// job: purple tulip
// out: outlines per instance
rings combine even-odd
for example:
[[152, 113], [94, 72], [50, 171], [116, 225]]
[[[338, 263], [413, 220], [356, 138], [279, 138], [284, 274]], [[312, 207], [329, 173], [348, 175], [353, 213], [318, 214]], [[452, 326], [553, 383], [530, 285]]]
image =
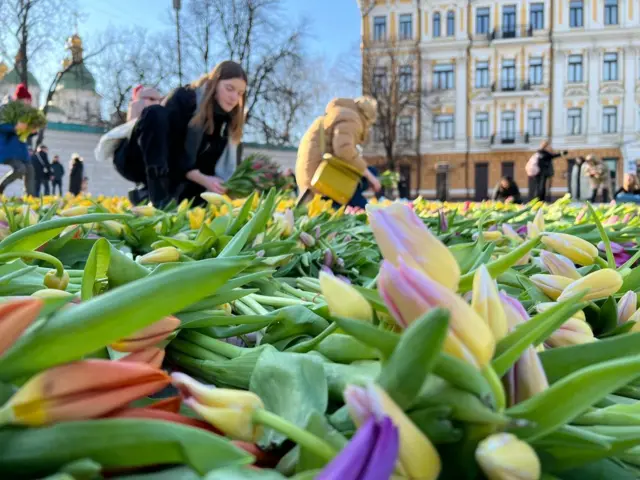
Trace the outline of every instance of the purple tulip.
[[[611, 250], [614, 256], [615, 263], [617, 267], [621, 266], [629, 260], [633, 256], [626, 252], [624, 248], [629, 248], [630, 243], [632, 247], [635, 246], [633, 242], [627, 242], [622, 244], [614, 242], [610, 242], [611, 246]], [[600, 251], [604, 252], [606, 251], [604, 243], [602, 241], [598, 243], [597, 247]]]
[[316, 241], [315, 240], [309, 233], [305, 232], [301, 232], [299, 238], [303, 245], [307, 247], [311, 247], [315, 246]]
[[329, 248], [324, 251], [323, 258], [323, 265], [329, 268], [333, 266], [334, 262], [334, 257], [332, 252]]
[[517, 234], [520, 235], [525, 235], [528, 233], [528, 229], [527, 225], [521, 225], [516, 231]]
[[352, 283], [349, 278], [346, 277], [342, 275], [338, 275], [337, 278], [345, 283], [349, 285], [353, 284]]
[[320, 238], [321, 232], [320, 226], [316, 226], [314, 229], [314, 235], [316, 240]]
[[448, 231], [448, 222], [447, 218], [444, 213], [444, 210], [439, 210], [440, 232], [444, 233]]
[[338, 456], [334, 458], [316, 478], [316, 480], [387, 480], [391, 477], [395, 469], [399, 451], [399, 437], [398, 430], [389, 417], [384, 417], [378, 422], [373, 414], [361, 427]]

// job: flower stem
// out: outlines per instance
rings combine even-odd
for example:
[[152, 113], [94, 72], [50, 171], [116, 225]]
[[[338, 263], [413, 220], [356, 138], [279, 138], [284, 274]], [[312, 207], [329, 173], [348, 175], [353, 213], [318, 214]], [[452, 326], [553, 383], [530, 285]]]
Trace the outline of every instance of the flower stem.
[[55, 267], [57, 276], [62, 277], [64, 273], [64, 267], [62, 263], [55, 257], [51, 255], [47, 254], [43, 252], [33, 251], [19, 251], [15, 252], [11, 252], [0, 254], [0, 263], [5, 263], [9, 260], [12, 260], [18, 258], [26, 258], [45, 261], [49, 263]]
[[318, 335], [312, 339], [298, 344], [291, 348], [286, 351], [290, 352], [301, 353], [306, 353], [314, 349], [318, 345], [326, 338], [338, 329], [338, 324], [334, 322], [330, 325]]
[[297, 426], [281, 417], [263, 409], [256, 409], [253, 414], [253, 421], [273, 429], [285, 435], [291, 440], [327, 461], [332, 460], [337, 453], [334, 448], [322, 439], [311, 433]]
[[487, 365], [481, 372], [483, 376], [487, 381], [492, 391], [496, 406], [496, 410], [501, 413], [506, 407], [506, 398], [504, 389], [500, 379], [491, 365]]
[[183, 338], [199, 346], [216, 354], [221, 355], [229, 359], [238, 357], [242, 355], [245, 349], [230, 344], [197, 332], [186, 329], [180, 334]]

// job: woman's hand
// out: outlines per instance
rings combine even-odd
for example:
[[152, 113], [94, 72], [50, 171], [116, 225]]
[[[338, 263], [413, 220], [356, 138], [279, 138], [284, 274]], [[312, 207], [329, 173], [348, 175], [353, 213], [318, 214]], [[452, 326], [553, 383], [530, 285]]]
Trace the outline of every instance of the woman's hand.
[[223, 184], [223, 180], [220, 177], [204, 175], [204, 181], [202, 186], [206, 188], [208, 191], [219, 194], [225, 194], [227, 191]]

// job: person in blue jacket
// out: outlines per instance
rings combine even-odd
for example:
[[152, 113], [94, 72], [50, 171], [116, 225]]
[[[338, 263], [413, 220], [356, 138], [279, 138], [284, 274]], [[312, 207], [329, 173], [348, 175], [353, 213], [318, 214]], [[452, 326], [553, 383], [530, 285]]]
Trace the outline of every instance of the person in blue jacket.
[[[348, 204], [350, 206], [362, 208], [364, 209], [368, 203], [367, 199], [364, 196], [364, 192], [371, 187], [375, 189], [373, 185], [370, 184], [366, 177], [362, 177], [362, 178], [353, 196]], [[367, 167], [373, 176], [377, 178], [378, 171], [375, 167], [371, 166]]]
[[[6, 123], [0, 123], [0, 164], [9, 165], [11, 169], [0, 181], [0, 194], [3, 194], [8, 185], [17, 180], [25, 177], [27, 173], [27, 163], [30, 161], [27, 144], [21, 141], [16, 131], [27, 127], [19, 124], [15, 125]], [[32, 98], [24, 84], [18, 85], [11, 101], [21, 101], [30, 105]], [[0, 105], [0, 109], [4, 108]]]

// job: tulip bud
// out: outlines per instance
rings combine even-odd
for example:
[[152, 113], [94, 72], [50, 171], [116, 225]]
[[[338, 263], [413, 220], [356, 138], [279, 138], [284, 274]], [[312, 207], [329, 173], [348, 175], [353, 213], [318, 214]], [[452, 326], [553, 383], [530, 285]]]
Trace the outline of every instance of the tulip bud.
[[209, 204], [215, 206], [220, 206], [226, 204], [227, 202], [226, 198], [222, 195], [216, 193], [210, 192], [205, 192], [200, 195], [202, 199], [203, 199]]
[[517, 243], [521, 243], [524, 241], [523, 240], [518, 234], [510, 225], [506, 223], [502, 225], [502, 231], [505, 236], [510, 239], [516, 242]]
[[47, 288], [45, 289], [39, 290], [31, 294], [31, 297], [41, 298], [42, 299], [62, 299], [74, 297], [75, 295], [69, 292], [62, 290]]
[[449, 230], [448, 221], [443, 209], [439, 209], [439, 226], [440, 232], [445, 233]]
[[[542, 313], [557, 305], [557, 302], [544, 302], [542, 303], [536, 304], [536, 309], [538, 313]], [[581, 310], [573, 314], [572, 318], [582, 321], [586, 322], [586, 317], [584, 311]]]
[[180, 326], [180, 320], [172, 316], [168, 316], [158, 321], [128, 337], [112, 344], [111, 346], [114, 350], [122, 352], [134, 352], [148, 348], [156, 345], [169, 336], [175, 330]]
[[142, 363], [96, 360], [80, 361], [51, 368], [31, 378], [0, 410], [0, 422], [11, 424], [37, 426], [60, 422], [96, 418], [138, 399], [157, 392], [169, 384], [169, 378], [164, 372]]
[[630, 319], [638, 309], [637, 304], [637, 295], [635, 291], [629, 290], [622, 296], [618, 302], [617, 307], [617, 314], [618, 324], [624, 323]]
[[511, 297], [503, 291], [499, 291], [500, 298], [505, 314], [509, 331], [511, 331], [521, 324], [524, 323], [530, 319], [529, 315], [520, 302], [516, 299]]
[[152, 206], [150, 205], [146, 205], [148, 206], [140, 206], [132, 207], [131, 210], [132, 213], [137, 216], [149, 217], [154, 215], [156, 213], [156, 209]]
[[147, 364], [155, 368], [160, 368], [164, 359], [165, 354], [165, 350], [155, 347], [148, 347], [146, 349], [134, 352], [119, 359], [118, 361], [127, 362], [142, 363]]
[[[483, 231], [482, 234], [482, 238], [486, 241], [498, 241], [502, 239], [502, 234], [500, 231], [494, 230], [492, 231]], [[477, 233], [473, 235], [473, 239], [475, 240], [479, 237]]]
[[89, 207], [87, 206], [76, 206], [78, 207], [73, 207], [60, 211], [60, 215], [63, 217], [71, 217], [75, 216], [84, 215], [88, 213]]
[[483, 318], [492, 331], [495, 338], [498, 342], [508, 334], [508, 326], [506, 316], [500, 300], [499, 294], [496, 283], [490, 275], [485, 265], [483, 263], [477, 270], [474, 276], [473, 287], [472, 307], [481, 318]]
[[528, 399], [547, 389], [549, 385], [547, 378], [535, 347], [529, 346], [517, 361], [504, 378], [505, 388], [508, 394], [509, 402], [509, 407]]
[[109, 220], [102, 222], [102, 224], [103, 228], [113, 235], [119, 236], [120, 234], [121, 236], [124, 231], [124, 226], [120, 223], [116, 221]]
[[551, 253], [546, 251], [541, 251], [540, 257], [545, 268], [550, 274], [569, 278], [575, 280], [582, 278], [582, 277], [571, 260], [561, 255]]
[[44, 304], [41, 300], [27, 297], [28, 298], [11, 300], [0, 303], [0, 356], [12, 346], [26, 329], [36, 320]]
[[337, 316], [371, 322], [373, 318], [373, 311], [371, 306], [367, 300], [353, 287], [332, 275], [321, 272], [319, 276], [321, 291], [328, 305], [331, 314]]
[[562, 255], [568, 258], [576, 264], [584, 266], [592, 265], [598, 255], [598, 250], [596, 246], [576, 236], [560, 233], [547, 233], [542, 238], [542, 243]]
[[574, 295], [583, 290], [587, 290], [587, 294], [583, 297], [582, 301], [587, 301], [596, 300], [608, 297], [616, 293], [622, 286], [623, 282], [623, 278], [616, 270], [607, 268], [593, 272], [582, 278], [573, 282], [564, 289], [558, 300], [560, 302]]
[[69, 283], [70, 279], [68, 272], [64, 269], [62, 276], [58, 276], [57, 270], [51, 270], [44, 276], [44, 284], [48, 289], [66, 290]]
[[530, 240], [539, 236], [541, 232], [536, 224], [528, 221], [527, 226], [527, 236]]
[[590, 325], [586, 322], [574, 318], [570, 318], [545, 341], [547, 345], [554, 348], [557, 347], [576, 345], [593, 342], [597, 340], [594, 336]]
[[537, 211], [533, 221], [533, 226], [534, 224], [537, 229], [537, 233], [545, 231], [545, 228], [544, 211], [542, 207], [537, 210]]
[[375, 209], [368, 207], [371, 228], [384, 259], [397, 267], [402, 259], [406, 264], [427, 274], [429, 277], [453, 291], [457, 291], [460, 275], [460, 268], [455, 258], [449, 249], [434, 235], [430, 231], [413, 210], [405, 205], [399, 203], [395, 203], [387, 207]]
[[331, 268], [334, 264], [334, 257], [332, 251], [329, 249], [325, 249], [324, 253], [323, 254], [323, 265], [329, 268]]
[[179, 261], [180, 257], [180, 253], [177, 248], [172, 246], [168, 247], [162, 247], [144, 255], [138, 258], [138, 263], [142, 265], [151, 265], [164, 263], [175, 262]]
[[301, 232], [299, 236], [299, 238], [302, 243], [305, 247], [311, 248], [311, 247], [315, 246], [316, 241], [315, 240], [311, 235], [306, 232]]
[[541, 475], [541, 466], [535, 450], [527, 443], [518, 439], [515, 435], [508, 433], [497, 433], [491, 435], [479, 443], [475, 453], [476, 460], [489, 480], [538, 480]]
[[572, 279], [562, 276], [541, 274], [531, 275], [530, 279], [543, 293], [553, 300], [557, 300], [565, 289], [572, 283]]
[[256, 442], [262, 434], [261, 426], [253, 422], [253, 412], [264, 407], [262, 400], [252, 392], [240, 390], [224, 389], [205, 385], [182, 373], [173, 373], [171, 379], [174, 386], [181, 392], [185, 404], [191, 408], [213, 426], [232, 438], [249, 442]]

